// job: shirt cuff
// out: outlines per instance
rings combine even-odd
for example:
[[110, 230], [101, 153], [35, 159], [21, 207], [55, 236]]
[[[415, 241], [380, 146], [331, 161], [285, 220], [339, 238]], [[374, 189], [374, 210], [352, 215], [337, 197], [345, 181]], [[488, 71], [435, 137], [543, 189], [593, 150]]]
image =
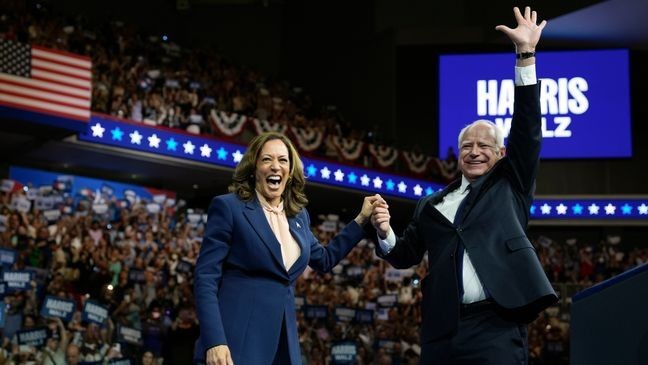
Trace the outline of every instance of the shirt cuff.
[[537, 84], [537, 81], [535, 64], [530, 65], [522, 67], [515, 67], [515, 86], [523, 86]]
[[388, 254], [394, 247], [396, 243], [396, 238], [394, 232], [390, 229], [388, 236], [384, 239], [381, 239], [378, 235], [378, 242], [380, 246], [380, 248], [383, 254]]

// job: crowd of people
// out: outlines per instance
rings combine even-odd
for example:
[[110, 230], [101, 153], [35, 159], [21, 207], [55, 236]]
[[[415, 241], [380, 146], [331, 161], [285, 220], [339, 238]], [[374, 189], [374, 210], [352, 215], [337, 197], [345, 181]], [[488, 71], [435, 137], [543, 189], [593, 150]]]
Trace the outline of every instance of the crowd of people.
[[[55, 189], [45, 189], [49, 197], [60, 193], [62, 215], [55, 219], [36, 208], [35, 200], [29, 210], [19, 209], [14, 201], [27, 195], [24, 188], [0, 192], [0, 248], [16, 252], [14, 264], [5, 263], [5, 270], [27, 270], [35, 273], [31, 285], [23, 290], [5, 290], [4, 301], [6, 308], [0, 354], [0, 364], [76, 364], [82, 361], [100, 364], [127, 358], [133, 364], [184, 364], [190, 361], [198, 329], [193, 298], [193, 267], [202, 239], [204, 223], [200, 212], [189, 209], [181, 203], [167, 204], [158, 212], [150, 213], [147, 200], [134, 199], [131, 205], [125, 206], [112, 196], [71, 197]], [[375, 255], [374, 239], [370, 234], [328, 275], [308, 270], [296, 283], [299, 330], [304, 364], [328, 364], [335, 343], [349, 341], [356, 346], [358, 364], [416, 364], [419, 356], [418, 331], [420, 324], [420, 280], [426, 273], [426, 261], [411, 270], [396, 270]], [[648, 261], [648, 248], [627, 246], [615, 239], [608, 242], [555, 242], [545, 237], [536, 237], [534, 243], [548, 275], [557, 286], [561, 283], [580, 284], [582, 288]], [[546, 310], [530, 327], [530, 356], [532, 364], [567, 364], [569, 344], [569, 307], [564, 303]], [[74, 314], [69, 321], [42, 315], [43, 300], [49, 296], [71, 300], [76, 304]], [[344, 219], [332, 214], [313, 219], [313, 232], [324, 243], [339, 231]], [[42, 327], [49, 328], [47, 341], [40, 347], [21, 344], [17, 335], [20, 331]], [[86, 301], [98, 303], [108, 309], [108, 317], [103, 325], [87, 320], [82, 314]], [[119, 335], [119, 326], [141, 330], [141, 341], [130, 341]], [[106, 201], [110, 208], [101, 214], [92, 209], [95, 201]]]
[[209, 47], [194, 49], [185, 48], [158, 35], [144, 36], [136, 26], [118, 21], [97, 25], [80, 16], [73, 19], [65, 19], [54, 15], [42, 4], [40, 8], [4, 13], [0, 19], [0, 39], [39, 45], [50, 48], [63, 50], [90, 57], [92, 61], [92, 111], [147, 124], [181, 129], [189, 132], [246, 143], [254, 136], [264, 131], [275, 130], [289, 134], [298, 141], [299, 152], [353, 164], [442, 181], [449, 181], [456, 177], [456, 157], [452, 151], [442, 158], [437, 158], [415, 146], [395, 147], [396, 142], [374, 131], [370, 133], [353, 126], [335, 106], [318, 104], [301, 88], [230, 61], [214, 49]]

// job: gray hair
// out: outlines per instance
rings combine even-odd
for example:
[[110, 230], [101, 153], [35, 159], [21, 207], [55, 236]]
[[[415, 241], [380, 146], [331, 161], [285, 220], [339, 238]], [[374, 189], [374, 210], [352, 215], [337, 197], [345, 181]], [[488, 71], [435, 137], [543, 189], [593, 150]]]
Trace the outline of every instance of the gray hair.
[[490, 126], [493, 132], [496, 144], [496, 147], [500, 148], [504, 147], [504, 132], [500, 126], [496, 124], [489, 120], [483, 119], [479, 119], [465, 126], [460, 132], [458, 138], [458, 146], [461, 150], [461, 143], [466, 132], [473, 127], [479, 124]]

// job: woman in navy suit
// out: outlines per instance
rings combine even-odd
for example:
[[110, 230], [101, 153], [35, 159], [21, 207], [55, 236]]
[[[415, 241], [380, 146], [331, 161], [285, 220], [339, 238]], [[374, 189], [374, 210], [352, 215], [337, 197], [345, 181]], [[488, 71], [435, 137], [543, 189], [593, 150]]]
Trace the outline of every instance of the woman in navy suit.
[[207, 225], [195, 271], [195, 294], [200, 331], [194, 355], [197, 361], [212, 365], [301, 364], [294, 299], [294, 282], [308, 265], [320, 272], [329, 272], [364, 236], [362, 226], [369, 221], [375, 202], [385, 203], [378, 195], [365, 198], [360, 213], [326, 246], [321, 245], [310, 230], [310, 219], [305, 207], [307, 200], [304, 192], [305, 180], [302, 164], [296, 150], [288, 138], [278, 133], [265, 133], [254, 138], [234, 173], [233, 181], [229, 188], [230, 194], [215, 197], [211, 202]]

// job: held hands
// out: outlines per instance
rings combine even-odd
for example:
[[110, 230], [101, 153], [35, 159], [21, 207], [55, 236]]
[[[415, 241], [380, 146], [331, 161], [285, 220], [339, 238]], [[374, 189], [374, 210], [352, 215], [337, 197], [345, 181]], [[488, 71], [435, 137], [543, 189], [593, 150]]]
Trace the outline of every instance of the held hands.
[[391, 229], [390, 224], [390, 215], [387, 203], [382, 199], [376, 202], [373, 207], [373, 213], [371, 219], [372, 224], [376, 230], [378, 235], [382, 239], [387, 238]]
[[377, 204], [382, 204], [386, 205], [385, 200], [378, 194], [373, 195], [365, 197], [362, 206], [361, 211], [355, 219], [356, 222], [361, 226], [369, 222], [374, 210], [374, 206]]
[[206, 355], [206, 365], [234, 365], [233, 361], [231, 357], [230, 351], [227, 345], [218, 345], [208, 349]]
[[527, 6], [524, 11], [524, 17], [517, 6], [513, 9], [517, 24], [516, 28], [512, 29], [504, 25], [498, 25], [495, 29], [504, 33], [508, 36], [515, 45], [517, 53], [528, 52], [535, 52], [536, 45], [539, 41], [541, 33], [547, 23], [545, 19], [537, 26], [537, 15], [536, 11], [531, 11], [531, 8]]

